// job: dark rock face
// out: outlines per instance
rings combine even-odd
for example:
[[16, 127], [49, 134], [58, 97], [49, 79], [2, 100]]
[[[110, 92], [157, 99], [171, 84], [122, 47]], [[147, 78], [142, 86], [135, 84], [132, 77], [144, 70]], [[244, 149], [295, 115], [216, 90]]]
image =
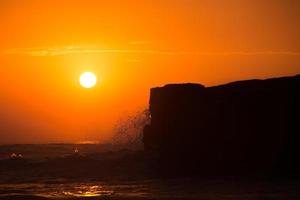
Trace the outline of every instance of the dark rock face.
[[151, 125], [146, 126], [144, 130], [144, 146], [146, 151], [156, 153], [159, 167], [169, 172], [180, 173], [190, 172], [194, 173], [232, 174], [248, 174], [260, 172], [293, 173], [300, 169], [300, 112], [299, 108], [300, 100], [300, 75], [293, 77], [287, 77], [262, 80], [252, 80], [235, 82], [219, 86], [206, 88], [199, 84], [173, 84], [151, 89], [150, 100]]

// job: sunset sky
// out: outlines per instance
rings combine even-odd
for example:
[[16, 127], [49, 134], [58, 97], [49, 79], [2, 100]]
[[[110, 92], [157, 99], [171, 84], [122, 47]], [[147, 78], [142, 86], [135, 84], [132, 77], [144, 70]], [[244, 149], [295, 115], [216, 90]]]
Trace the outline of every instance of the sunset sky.
[[[107, 142], [111, 136], [112, 129], [119, 118], [148, 107], [149, 88], [170, 83], [195, 82], [210, 86], [241, 79], [265, 78], [300, 74], [300, 0], [151, 0], [147, 1], [135, 0], [117, 0], [111, 1], [93, 0], [0, 0], [0, 90], [0, 144], [15, 143], [42, 143], [92, 141]], [[85, 89], [79, 83], [79, 75], [86, 71], [93, 71], [99, 80], [95, 88]]]

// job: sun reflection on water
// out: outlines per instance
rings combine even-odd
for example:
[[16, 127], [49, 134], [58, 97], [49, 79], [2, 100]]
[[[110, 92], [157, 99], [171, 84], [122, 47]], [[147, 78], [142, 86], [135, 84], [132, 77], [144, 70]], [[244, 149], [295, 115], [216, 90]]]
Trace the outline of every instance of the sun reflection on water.
[[8, 195], [28, 195], [37, 196], [56, 199], [57, 198], [67, 199], [71, 198], [96, 197], [102, 196], [101, 197], [117, 196], [138, 197], [144, 197], [149, 195], [155, 193], [151, 184], [133, 183], [135, 182], [125, 183], [123, 182], [119, 183], [104, 183], [100, 182], [84, 183], [79, 183], [66, 182], [62, 183], [35, 183], [13, 184], [0, 184], [0, 197]]
[[48, 198], [53, 198], [86, 197], [109, 196], [115, 195], [115, 191], [111, 187], [104, 185], [100, 184], [96, 185], [92, 183], [73, 183], [65, 184], [67, 183], [61, 184], [40, 184], [31, 183], [27, 184], [0, 184], [0, 200], [1, 196], [10, 195], [33, 195], [40, 196]]
[[106, 189], [101, 186], [93, 185], [95, 186], [79, 185], [81, 186], [77, 186], [72, 189], [73, 188], [69, 188], [69, 190], [66, 190], [62, 191], [62, 193], [64, 196], [81, 197], [91, 197], [107, 195], [112, 195], [114, 192], [111, 190]]

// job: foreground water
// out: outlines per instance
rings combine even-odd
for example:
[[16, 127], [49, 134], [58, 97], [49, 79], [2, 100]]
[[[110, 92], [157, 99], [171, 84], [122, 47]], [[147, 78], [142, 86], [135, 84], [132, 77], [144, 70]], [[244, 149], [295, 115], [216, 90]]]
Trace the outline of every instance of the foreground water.
[[[300, 199], [300, 183], [298, 179], [272, 179], [274, 180], [252, 178], [244, 179], [238, 179], [230, 177], [219, 177], [212, 179], [191, 178], [159, 179], [152, 174], [151, 168], [139, 153], [128, 151], [107, 149], [107, 147], [91, 145], [75, 147], [84, 155], [73, 155], [73, 145], [24, 145], [26, 146], [17, 145], [0, 147], [0, 155], [2, 155], [2, 160], [0, 157], [0, 200], [16, 200], [69, 199], [97, 199], [101, 200], [116, 199], [120, 200], [124, 199], [163, 200], [194, 200], [198, 199], [227, 200], [235, 200], [240, 199], [247, 200], [268, 199], [266, 200]], [[14, 154], [22, 154], [22, 158], [14, 159], [8, 157], [11, 152], [17, 152]]]
[[130, 181], [126, 182], [105, 183], [101, 182], [79, 183], [66, 182], [56, 183], [33, 183], [11, 184], [0, 184], [0, 199], [14, 198], [23, 199], [29, 199], [35, 197], [54, 199], [83, 199], [87, 198], [92, 199], [214, 199], [218, 200], [225, 199], [244, 199], [248, 200], [261, 199], [300, 199], [300, 193], [298, 183], [294, 182], [275, 182], [241, 181], [227, 180], [219, 181], [215, 180], [197, 181], [197, 182], [186, 179], [184, 180], [153, 180], [134, 182]]

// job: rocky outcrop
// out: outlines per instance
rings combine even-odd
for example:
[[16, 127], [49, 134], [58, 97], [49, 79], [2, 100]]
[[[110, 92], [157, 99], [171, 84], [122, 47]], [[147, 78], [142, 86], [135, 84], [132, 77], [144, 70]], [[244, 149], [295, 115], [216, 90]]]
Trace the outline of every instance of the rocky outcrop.
[[183, 172], [225, 174], [268, 172], [275, 171], [279, 174], [283, 171], [291, 173], [300, 169], [300, 115], [299, 105], [300, 101], [300, 75], [292, 77], [275, 78], [264, 80], [254, 80], [240, 81], [214, 87], [205, 87], [199, 84], [173, 84], [151, 89], [150, 102], [151, 124], [144, 128], [144, 146], [146, 151], [157, 155], [159, 167], [168, 171]]

